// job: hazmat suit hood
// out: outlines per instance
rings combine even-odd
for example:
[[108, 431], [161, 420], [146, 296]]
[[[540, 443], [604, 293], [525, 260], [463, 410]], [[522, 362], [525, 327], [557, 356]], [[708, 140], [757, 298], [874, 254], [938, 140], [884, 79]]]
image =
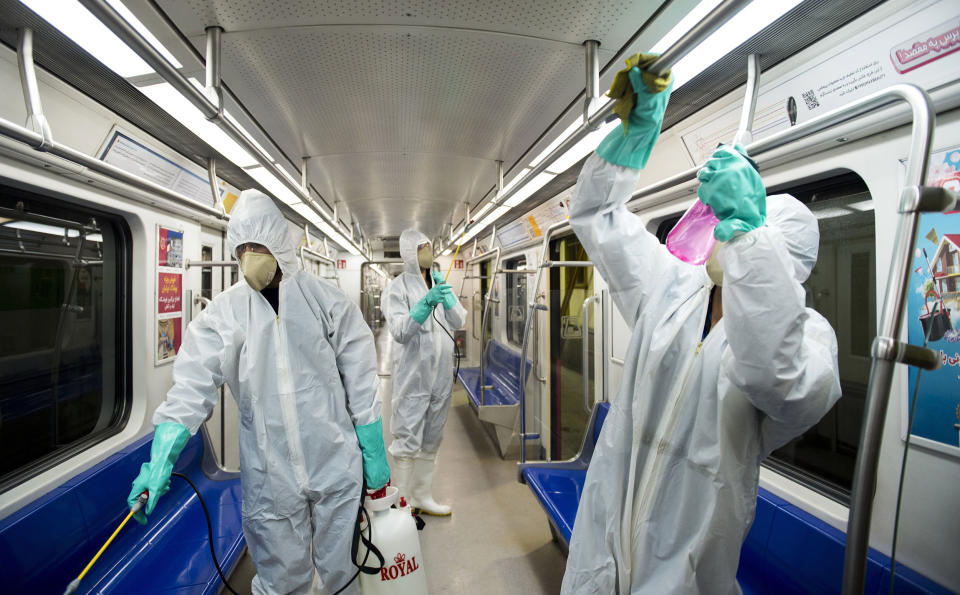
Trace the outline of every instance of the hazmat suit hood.
[[236, 258], [236, 248], [245, 243], [256, 243], [266, 246], [277, 260], [282, 272], [287, 278], [298, 270], [294, 237], [293, 239], [286, 219], [272, 200], [259, 190], [250, 189], [242, 192], [231, 212], [227, 235], [227, 246], [231, 255]]
[[404, 264], [404, 271], [420, 276], [420, 267], [418, 261], [417, 252], [418, 246], [424, 243], [431, 243], [429, 239], [422, 233], [416, 230], [409, 229], [402, 232], [399, 241], [399, 251]]
[[794, 276], [801, 283], [806, 281], [817, 261], [819, 245], [819, 235], [818, 220], [807, 207], [793, 196], [782, 194], [767, 197], [767, 225], [780, 231], [788, 252], [793, 258]]

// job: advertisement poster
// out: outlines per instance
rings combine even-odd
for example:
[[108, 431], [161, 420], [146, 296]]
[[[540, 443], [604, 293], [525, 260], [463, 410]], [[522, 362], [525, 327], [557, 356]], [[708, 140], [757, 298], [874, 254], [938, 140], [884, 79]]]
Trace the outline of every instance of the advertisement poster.
[[[929, 90], [953, 79], [960, 70], [960, 8], [954, 0], [941, 0], [936, 2], [917, 2], [860, 33], [855, 31], [848, 43], [810, 61], [805, 68], [771, 80], [762, 77], [753, 128], [753, 139], [759, 139], [806, 121], [874, 92], [898, 83], [912, 83]], [[741, 101], [709, 120], [698, 124], [680, 135], [694, 162], [703, 163], [719, 143], [731, 141], [738, 129]]]
[[[960, 211], [945, 213], [924, 214], [920, 220], [909, 291], [907, 315], [908, 339], [911, 344], [922, 345], [926, 338], [928, 347], [939, 353], [941, 360], [941, 369], [919, 373], [917, 368], [910, 367], [910, 382], [904, 409], [908, 407], [919, 377], [919, 385], [912, 431], [914, 436], [928, 440], [939, 446], [960, 448]], [[927, 184], [960, 190], [960, 146], [931, 155]]]
[[182, 296], [182, 275], [177, 273], [160, 272], [158, 275], [158, 314], [180, 313], [182, 309], [181, 294]]
[[182, 268], [183, 264], [183, 232], [163, 227], [159, 227], [158, 240], [158, 267]]
[[[208, 179], [190, 171], [185, 167], [160, 154], [126, 134], [115, 129], [101, 155], [101, 160], [129, 172], [176, 192], [205, 205], [216, 206]], [[221, 198], [226, 191], [222, 186], [219, 190]]]
[[181, 344], [183, 327], [182, 319], [183, 313], [183, 276], [184, 272], [183, 243], [183, 231], [157, 225], [157, 233], [156, 318], [156, 350], [155, 363], [159, 365], [174, 360]]

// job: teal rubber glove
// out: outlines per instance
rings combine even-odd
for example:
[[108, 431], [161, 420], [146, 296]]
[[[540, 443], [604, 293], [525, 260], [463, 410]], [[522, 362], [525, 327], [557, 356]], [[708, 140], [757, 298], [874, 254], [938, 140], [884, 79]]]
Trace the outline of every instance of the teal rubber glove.
[[366, 425], [356, 426], [355, 429], [362, 455], [363, 473], [367, 488], [374, 490], [379, 489], [386, 485], [390, 478], [390, 471], [386, 455], [383, 437], [382, 418], [378, 417], [376, 421]]
[[[609, 133], [596, 149], [597, 154], [610, 163], [635, 169], [642, 169], [646, 164], [660, 133], [663, 117], [672, 89], [672, 78], [667, 72], [661, 77], [654, 77], [640, 68], [652, 62], [657, 56], [650, 54], [640, 54], [628, 60], [629, 69], [618, 74], [608, 95], [618, 99], [618, 106], [624, 104], [630, 108], [626, 121], [622, 121], [614, 130]], [[631, 90], [635, 94], [632, 106], [630, 102]], [[664, 90], [655, 92], [651, 87]], [[630, 81], [628, 87], [623, 79]], [[622, 76], [626, 71], [626, 77]]]
[[434, 284], [434, 285], [428, 292], [424, 298], [430, 306], [435, 306], [443, 302], [444, 294], [452, 289], [451, 285], [444, 283]]
[[140, 495], [144, 490], [148, 491], [148, 499], [146, 505], [133, 517], [142, 525], [147, 523], [146, 516], [152, 513], [159, 498], [169, 490], [170, 480], [174, 465], [177, 459], [190, 438], [190, 434], [187, 428], [181, 424], [173, 422], [165, 422], [156, 426], [151, 451], [151, 458], [149, 462], [143, 464], [139, 473], [133, 482], [131, 491], [127, 501], [128, 505], [132, 508]]
[[419, 324], [423, 325], [425, 321], [429, 318], [433, 310], [433, 306], [428, 301], [426, 296], [413, 305], [409, 313], [411, 318]]
[[[450, 289], [444, 291], [441, 302], [445, 309], [452, 309], [457, 303], [457, 295]], [[432, 275], [433, 279], [436, 284], [444, 284], [445, 282], [444, 277], [438, 272], [433, 270]]]
[[734, 146], [724, 145], [715, 150], [712, 156], [700, 170], [697, 175], [700, 185], [698, 189], [698, 197], [704, 204], [708, 205], [720, 221], [714, 230], [714, 238], [725, 243], [737, 235], [748, 232], [763, 225], [765, 221], [766, 201], [766, 192], [761, 178], [749, 159], [744, 148], [739, 144]]

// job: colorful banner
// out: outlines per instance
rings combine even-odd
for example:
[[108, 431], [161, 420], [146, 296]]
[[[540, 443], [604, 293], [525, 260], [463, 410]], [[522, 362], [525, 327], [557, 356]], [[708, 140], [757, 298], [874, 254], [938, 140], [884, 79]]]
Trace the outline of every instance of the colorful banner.
[[[917, 368], [910, 368], [910, 385], [905, 398], [911, 399], [919, 376], [919, 385], [912, 431], [913, 435], [944, 445], [956, 448], [960, 447], [960, 210], [948, 213], [924, 214], [920, 221], [908, 297], [908, 339], [911, 344], [922, 345], [926, 339], [928, 347], [939, 353], [941, 369], [919, 372]], [[960, 184], [960, 147], [931, 155], [927, 184], [957, 189]]]

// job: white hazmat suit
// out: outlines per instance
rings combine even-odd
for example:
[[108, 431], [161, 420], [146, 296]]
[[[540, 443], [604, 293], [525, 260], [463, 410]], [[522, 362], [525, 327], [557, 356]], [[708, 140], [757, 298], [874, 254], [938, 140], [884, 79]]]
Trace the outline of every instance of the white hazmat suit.
[[[178, 422], [194, 433], [210, 414], [217, 398], [217, 388], [226, 382], [238, 403], [243, 529], [258, 574], [252, 583], [253, 593], [309, 593], [316, 569], [328, 594], [345, 585], [355, 570], [350, 557], [351, 542], [357, 520], [362, 482], [362, 460], [354, 427], [375, 422], [380, 414], [375, 343], [359, 309], [337, 288], [297, 267], [294, 239], [283, 216], [270, 199], [258, 191], [245, 191], [233, 208], [226, 241], [233, 255], [239, 245], [250, 242], [265, 245], [278, 261], [283, 276], [279, 286], [279, 313], [275, 313], [265, 297], [242, 280], [217, 296], [189, 326], [173, 369], [174, 385], [152, 419], [155, 423]], [[357, 592], [360, 586], [355, 582], [346, 592]]]
[[637, 183], [640, 171], [610, 164], [595, 154], [586, 161], [573, 194], [570, 223], [602, 277], [609, 282], [614, 302], [632, 330], [620, 388], [612, 403], [586, 477], [573, 529], [562, 592], [566, 594], [654, 593], [738, 593], [737, 572], [740, 548], [754, 518], [760, 460], [816, 423], [840, 397], [835, 333], [827, 321], [805, 305], [804, 282], [816, 262], [819, 237], [816, 219], [799, 201], [786, 195], [767, 197], [767, 225], [731, 239], [718, 250], [725, 275], [722, 290], [723, 317], [702, 340], [712, 284], [703, 266], [689, 265], [672, 256], [625, 206]]
[[[420, 269], [417, 256], [417, 246], [429, 242], [426, 236], [414, 230], [406, 230], [400, 236], [400, 252], [405, 271], [390, 282], [384, 292], [385, 312], [390, 334], [395, 342], [393, 350], [393, 407], [390, 426], [393, 439], [388, 451], [396, 458], [393, 468], [394, 481], [411, 501], [411, 505], [432, 513], [430, 487], [436, 454], [440, 446], [452, 396], [453, 378], [453, 343], [449, 334], [463, 326], [467, 313], [458, 300], [451, 309], [439, 304], [432, 315], [421, 325], [409, 315], [411, 308], [427, 294], [428, 288]], [[440, 514], [448, 514], [450, 509], [442, 507]], [[441, 328], [437, 320], [447, 329]]]

